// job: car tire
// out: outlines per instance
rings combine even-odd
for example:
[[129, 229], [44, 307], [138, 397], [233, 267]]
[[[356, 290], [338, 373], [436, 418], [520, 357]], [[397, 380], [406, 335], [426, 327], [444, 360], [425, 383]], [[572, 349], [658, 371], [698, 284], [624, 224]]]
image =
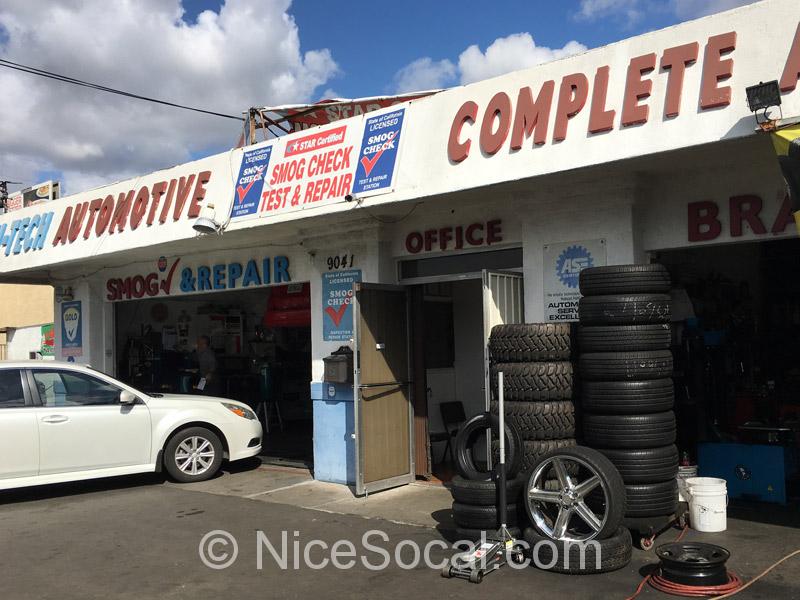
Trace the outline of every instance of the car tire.
[[603, 352], [582, 354], [579, 358], [579, 371], [581, 379], [585, 381], [632, 381], [670, 378], [673, 371], [673, 355], [668, 349], [659, 351], [637, 352]]
[[637, 449], [607, 449], [597, 448], [603, 454], [615, 465], [626, 484], [640, 484], [664, 482], [676, 479], [678, 472], [679, 456], [677, 447], [673, 445], [660, 447]]
[[[573, 401], [566, 401], [544, 402], [523, 402], [509, 401], [504, 403], [506, 420], [519, 431], [523, 440], [543, 440], [569, 438], [575, 437], [575, 409]], [[499, 415], [499, 402], [492, 401], [490, 405], [490, 413]]]
[[675, 443], [676, 437], [676, 426], [675, 415], [671, 410], [666, 412], [643, 415], [601, 415], [587, 414], [583, 415], [583, 428], [584, 440], [588, 446], [595, 448], [650, 448], [668, 446]]
[[622, 265], [588, 268], [581, 271], [579, 277], [579, 286], [582, 296], [589, 296], [640, 293], [667, 293], [671, 285], [670, 275], [666, 267], [660, 264], [641, 264], [637, 265]]
[[[453, 518], [456, 525], [464, 528], [496, 530], [500, 526], [497, 507], [493, 505], [479, 505], [463, 504], [455, 501], [452, 506]], [[518, 523], [518, 505], [515, 503], [507, 503], [507, 526], [516, 526]]]
[[[542, 440], [536, 441], [524, 441], [520, 470], [521, 473], [529, 475], [533, 467], [543, 455], [554, 450], [576, 446], [578, 442], [573, 438], [567, 438], [565, 439]], [[494, 456], [498, 457], [498, 451], [497, 444], [493, 443]]]
[[[478, 480], [470, 480], [457, 475], [450, 481], [450, 491], [454, 501], [458, 503], [480, 506], [496, 506], [498, 499], [497, 481], [495, 479], [482, 481]], [[512, 479], [508, 478], [506, 482], [506, 498], [508, 503], [516, 503], [520, 496], [527, 479], [519, 476]]]
[[669, 323], [671, 315], [670, 304], [670, 296], [665, 294], [631, 294], [627, 295], [585, 296], [579, 300], [579, 315], [580, 323], [587, 325], [635, 325]]
[[596, 352], [620, 352], [665, 350], [670, 348], [671, 342], [671, 326], [667, 323], [639, 325], [583, 326], [578, 329], [578, 346], [581, 352], [589, 353]]
[[534, 558], [533, 565], [544, 570], [576, 575], [602, 573], [618, 570], [628, 565], [632, 557], [632, 538], [628, 529], [620, 526], [613, 535], [605, 539], [597, 539], [585, 544], [552, 540], [542, 535], [531, 526], [523, 532], [523, 538], [529, 546], [529, 551]]
[[558, 362], [498, 363], [491, 366], [491, 382], [494, 399], [498, 399], [498, 372], [504, 372], [504, 400], [511, 401], [546, 401], [571, 399], [573, 394], [573, 366], [571, 362], [562, 361]]
[[[466, 479], [473, 480], [490, 480], [492, 475], [491, 471], [479, 469], [475, 463], [472, 448], [487, 428], [492, 429], [492, 437], [496, 438], [499, 433], [499, 416], [488, 413], [482, 413], [470, 419], [462, 426], [457, 435], [454, 443], [457, 473]], [[509, 479], [514, 479], [519, 472], [522, 460], [523, 441], [519, 432], [514, 426], [506, 422], [505, 427], [506, 453], [506, 474]]]
[[569, 360], [571, 352], [570, 329], [569, 324], [558, 324], [542, 323], [540, 324], [508, 324], [498, 325], [492, 328], [489, 343], [490, 356], [494, 362], [527, 362]]
[[586, 381], [582, 382], [580, 393], [581, 397], [581, 407], [586, 413], [603, 414], [645, 414], [668, 411], [672, 409], [674, 404], [674, 385], [670, 378], [639, 381]]
[[[220, 439], [216, 433], [204, 427], [190, 427], [174, 433], [165, 446], [163, 455], [164, 467], [172, 479], [178, 482], [185, 483], [204, 481], [216, 475], [222, 465], [224, 448]], [[203, 454], [194, 457], [190, 456], [194, 448], [203, 449]]]
[[673, 515], [677, 510], [678, 502], [678, 493], [677, 480], [673, 478], [668, 481], [656, 483], [625, 485], [627, 502], [626, 518], [634, 518]]

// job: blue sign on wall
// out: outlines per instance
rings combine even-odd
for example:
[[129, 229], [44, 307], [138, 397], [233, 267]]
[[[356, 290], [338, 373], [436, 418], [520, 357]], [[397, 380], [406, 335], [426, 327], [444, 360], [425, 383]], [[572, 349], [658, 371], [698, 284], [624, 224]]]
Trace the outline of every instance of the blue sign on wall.
[[350, 270], [346, 271], [330, 272], [323, 274], [322, 281], [323, 341], [349, 341], [353, 336], [353, 309], [352, 305], [354, 284], [361, 281], [361, 270]]
[[353, 194], [364, 193], [391, 187], [404, 116], [405, 108], [395, 111], [366, 119], [364, 133], [353, 188]]
[[231, 218], [241, 217], [258, 213], [261, 194], [267, 173], [273, 145], [268, 146], [244, 152], [236, 184], [234, 200], [231, 211]]
[[62, 356], [71, 357], [82, 356], [82, 312], [81, 301], [61, 302], [61, 338]]

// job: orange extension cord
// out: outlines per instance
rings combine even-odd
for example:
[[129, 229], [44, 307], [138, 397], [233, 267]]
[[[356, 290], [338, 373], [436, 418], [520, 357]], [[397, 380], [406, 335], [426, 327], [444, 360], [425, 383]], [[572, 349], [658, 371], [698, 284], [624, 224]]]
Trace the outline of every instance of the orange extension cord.
[[[731, 597], [747, 588], [784, 562], [800, 553], [800, 548], [780, 559], [751, 580], [745, 584], [734, 572], [729, 572], [729, 583], [717, 586], [689, 586], [673, 583], [662, 578], [656, 569], [642, 580], [633, 595], [629, 596], [626, 600], [633, 600], [639, 596], [647, 584], [659, 591], [676, 596], [687, 597], [708, 597], [720, 600]], [[679, 542], [689, 530], [685, 527], [674, 542]]]

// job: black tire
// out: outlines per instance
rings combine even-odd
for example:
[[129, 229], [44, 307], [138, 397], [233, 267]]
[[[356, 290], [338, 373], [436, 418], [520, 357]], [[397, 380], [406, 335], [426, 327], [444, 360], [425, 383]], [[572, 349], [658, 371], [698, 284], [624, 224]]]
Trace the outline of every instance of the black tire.
[[[224, 448], [222, 443], [217, 434], [208, 429], [201, 427], [191, 427], [175, 432], [164, 447], [163, 460], [164, 467], [171, 478], [178, 482], [185, 483], [204, 481], [216, 475], [222, 465]], [[209, 442], [214, 454], [211, 464], [203, 472], [196, 474], [186, 473], [178, 466], [179, 460], [179, 449], [184, 442], [194, 438]]]
[[593, 325], [632, 325], [669, 323], [671, 315], [670, 304], [670, 296], [662, 294], [633, 294], [629, 295], [589, 296], [579, 299], [579, 319], [582, 324]]
[[[523, 440], [543, 440], [567, 438], [575, 437], [575, 408], [572, 401], [539, 402], [523, 402], [507, 401], [505, 405], [505, 415], [507, 422], [518, 429]], [[494, 401], [490, 405], [490, 413], [499, 415], [499, 403]]]
[[523, 444], [523, 454], [521, 462], [521, 472], [529, 475], [533, 467], [543, 455], [556, 450], [576, 446], [578, 442], [573, 438], [537, 441], [525, 441]]
[[625, 518], [634, 518], [672, 515], [677, 511], [678, 501], [678, 495], [677, 480], [673, 480], [657, 483], [626, 485], [627, 509]]
[[[609, 572], [623, 568], [630, 563], [632, 555], [632, 536], [626, 527], [619, 527], [614, 535], [602, 540], [593, 540], [585, 545], [569, 542], [554, 541], [547, 538], [531, 527], [524, 530], [523, 535], [534, 558], [533, 565], [554, 572], [573, 574], [588, 574]], [[581, 555], [585, 557], [581, 568]]]
[[563, 362], [499, 363], [491, 366], [491, 379], [493, 395], [497, 400], [498, 388], [498, 373], [502, 371], [504, 375], [504, 400], [509, 401], [538, 401], [571, 399], [573, 392], [573, 367], [572, 362]]
[[595, 448], [651, 448], [671, 445], [675, 443], [676, 437], [676, 423], [674, 413], [668, 410], [667, 412], [644, 415], [599, 415], [587, 414], [583, 416], [583, 428], [584, 440], [588, 446]]
[[[472, 450], [473, 446], [487, 428], [491, 427], [493, 440], [499, 435], [499, 421], [497, 416], [489, 413], [482, 413], [468, 420], [459, 431], [454, 443], [457, 469], [459, 475], [470, 480], [487, 480], [491, 478], [491, 472], [487, 470], [478, 468], [475, 463]], [[506, 453], [506, 474], [509, 479], [514, 479], [519, 472], [522, 461], [522, 455], [523, 441], [519, 432], [516, 428], [506, 422], [505, 427]]]
[[[480, 540], [483, 534], [487, 539], [495, 533], [497, 528], [476, 528], [467, 528], [457, 527], [455, 531], [459, 541], [463, 540], [470, 541], [475, 541]], [[511, 536], [516, 539], [519, 539], [521, 535], [521, 531], [519, 527], [510, 527], [509, 525], [508, 530]]]
[[640, 449], [597, 449], [603, 454], [614, 464], [626, 484], [638, 484], [663, 482], [675, 479], [678, 472], [679, 456], [677, 447], [673, 445], [660, 447]]
[[525, 362], [569, 360], [571, 351], [570, 334], [570, 326], [566, 324], [543, 324], [511, 324], [497, 325], [492, 329], [489, 344], [490, 354], [493, 361], [498, 362]]
[[674, 387], [672, 379], [655, 379], [642, 381], [584, 381], [581, 386], [581, 407], [586, 413], [605, 414], [645, 414], [668, 411], [672, 409], [674, 404]]
[[672, 354], [668, 349], [660, 351], [638, 352], [603, 352], [582, 354], [579, 359], [579, 371], [581, 379], [585, 381], [634, 381], [670, 378], [673, 371], [673, 359]]
[[[623, 480], [613, 463], [601, 453], [591, 448], [580, 446], [559, 449], [545, 454], [538, 459], [533, 467], [533, 471], [540, 469], [548, 469], [550, 477], [555, 477], [552, 467], [548, 468], [544, 463], [556, 457], [562, 457], [566, 460], [575, 459], [570, 463], [566, 465], [568, 472], [570, 465], [576, 469], [571, 474], [588, 479], [587, 465], [600, 480], [606, 492], [606, 520], [595, 539], [601, 540], [613, 534], [621, 526], [622, 520], [626, 513], [625, 489]], [[525, 505], [527, 516], [536, 528], [534, 515], [530, 503], [526, 501]], [[534, 473], [531, 473], [529, 481], [526, 487], [526, 493], [534, 484]], [[602, 500], [602, 489], [598, 487], [594, 489], [599, 493]], [[566, 491], [559, 484], [558, 492]], [[579, 466], [576, 461], [582, 462], [585, 466]], [[541, 477], [546, 478], [548, 473], [544, 472]]]
[[[463, 504], [454, 501], [452, 506], [453, 518], [456, 525], [463, 528], [496, 530], [500, 524], [498, 520], [498, 511], [496, 506]], [[507, 525], [515, 527], [518, 523], [518, 505], [514, 503], [507, 503]]]
[[671, 329], [669, 323], [642, 325], [580, 326], [578, 333], [578, 345], [581, 352], [619, 352], [663, 350], [671, 348]]
[[[490, 480], [482, 481], [465, 479], [457, 475], [450, 481], [450, 492], [456, 503], [483, 506], [496, 506], [498, 498], [496, 480]], [[516, 503], [520, 498], [522, 489], [528, 479], [519, 476], [513, 479], [506, 478], [506, 499], [508, 503]]]
[[588, 268], [581, 271], [579, 277], [579, 286], [582, 295], [587, 296], [640, 293], [668, 293], [671, 284], [669, 272], [662, 264], [640, 264], [638, 265], [622, 265]]

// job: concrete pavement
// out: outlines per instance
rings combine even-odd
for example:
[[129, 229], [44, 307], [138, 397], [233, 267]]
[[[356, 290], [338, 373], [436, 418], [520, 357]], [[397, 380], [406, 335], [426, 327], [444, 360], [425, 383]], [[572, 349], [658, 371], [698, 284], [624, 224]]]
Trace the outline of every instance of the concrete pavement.
[[[438, 572], [421, 566], [408, 571], [393, 563], [383, 571], [372, 571], [359, 562], [362, 556], [372, 564], [381, 563], [382, 556], [360, 546], [363, 534], [374, 529], [387, 533], [388, 542], [372, 536], [371, 542], [393, 555], [399, 542], [410, 539], [421, 547], [441, 539], [442, 512], [446, 513], [450, 494], [442, 505], [442, 489], [420, 484], [359, 500], [316, 482], [300, 472], [255, 466], [194, 486], [167, 485], [158, 476], [143, 476], [0, 493], [0, 594], [12, 600], [42, 599], [245, 598], [481, 598], [493, 595], [511, 598], [625, 598], [634, 590], [653, 555], [635, 550], [632, 564], [618, 572], [597, 576], [575, 577], [529, 569], [492, 574], [480, 587], [462, 581], [441, 579]], [[732, 567], [747, 579], [800, 543], [799, 530], [766, 524], [731, 520], [731, 531], [702, 539], [721, 542], [733, 551]], [[330, 546], [339, 539], [351, 540], [359, 551], [355, 568], [341, 571], [331, 566], [318, 570], [306, 566], [303, 554], [310, 541], [321, 540]], [[210, 530], [224, 530], [236, 537], [240, 551], [236, 562], [224, 571], [205, 567], [198, 554], [199, 543]], [[788, 564], [739, 596], [743, 598], [800, 598], [800, 588], [793, 578], [797, 565]], [[262, 544], [262, 569], [258, 569], [258, 529], [280, 550], [282, 532], [287, 532], [288, 569], [282, 570]], [[329, 556], [318, 546], [309, 548], [309, 558], [315, 563]], [[416, 495], [427, 508], [403, 512], [405, 505], [416, 506]], [[430, 555], [438, 560], [452, 553], [436, 547]], [[400, 554], [401, 560], [411, 562], [411, 550], [406, 544]], [[664, 597], [649, 589], [641, 596], [644, 600]], [[400, 524], [421, 520], [427, 510], [427, 524]], [[390, 516], [402, 515], [400, 520], [380, 517], [391, 510]], [[660, 541], [670, 541], [676, 534], [670, 531]], [[213, 549], [217, 554], [231, 548], [219, 545]]]

